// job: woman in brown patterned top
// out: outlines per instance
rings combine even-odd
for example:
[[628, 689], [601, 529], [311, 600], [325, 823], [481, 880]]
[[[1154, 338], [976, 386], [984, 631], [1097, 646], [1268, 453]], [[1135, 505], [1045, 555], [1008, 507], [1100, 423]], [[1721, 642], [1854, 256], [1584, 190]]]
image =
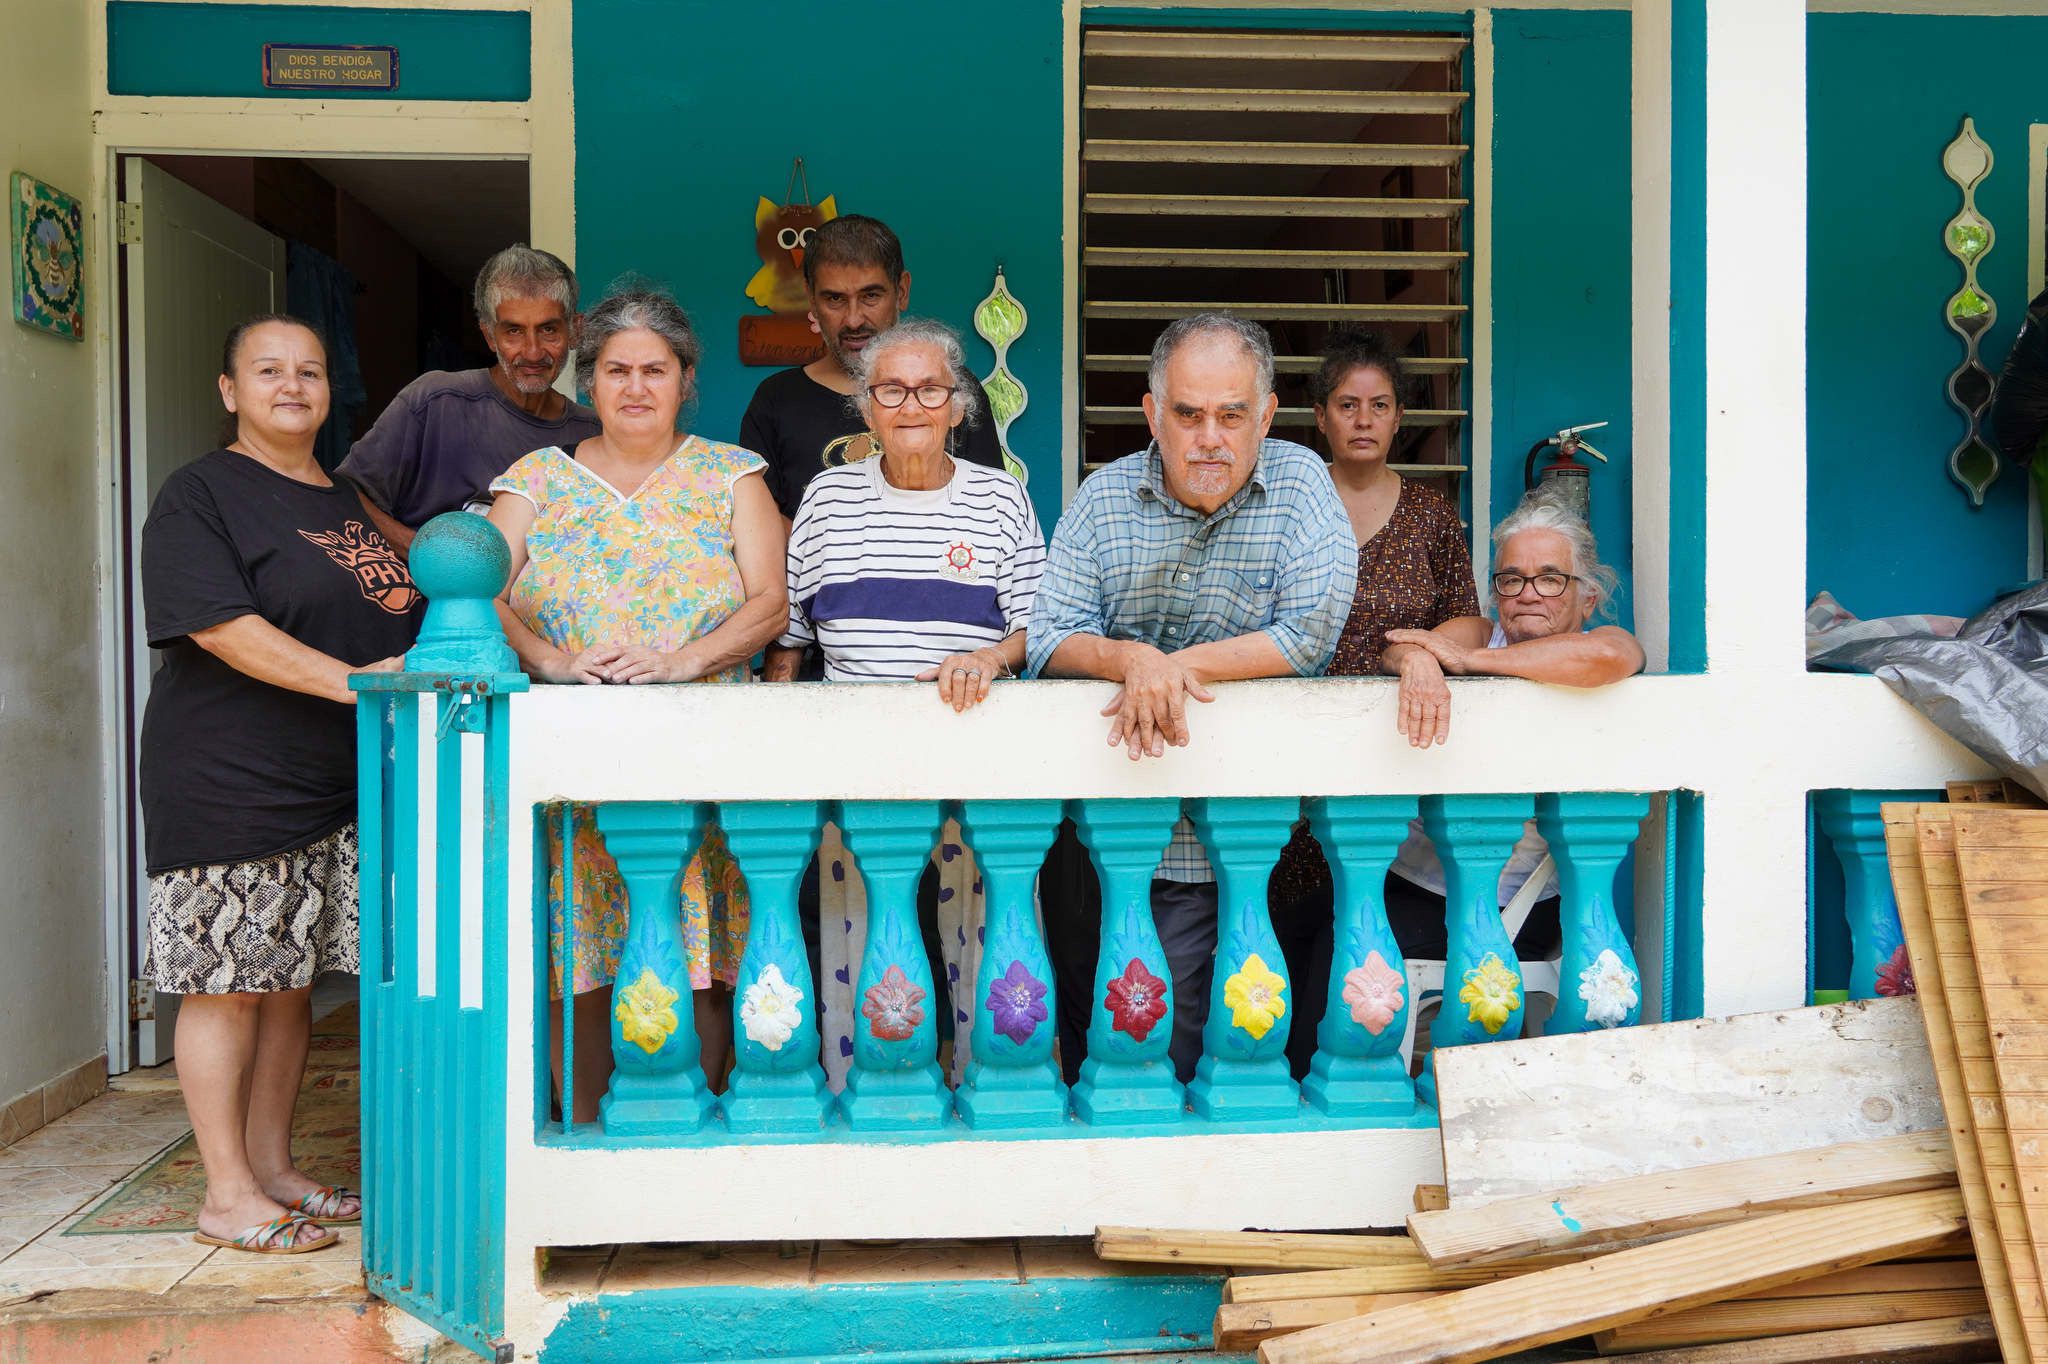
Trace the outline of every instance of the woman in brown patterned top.
[[[1448, 735], [1449, 694], [1437, 658], [1415, 645], [1387, 644], [1388, 630], [1446, 628], [1474, 648], [1484, 647], [1490, 626], [1479, 612], [1469, 548], [1456, 508], [1434, 485], [1403, 478], [1389, 463], [1401, 422], [1404, 375], [1400, 360], [1379, 337], [1360, 328], [1334, 330], [1309, 388], [1317, 425], [1330, 450], [1332, 479], [1350, 517], [1359, 552], [1355, 598], [1328, 671], [1329, 675], [1397, 674], [1401, 679], [1398, 714], [1417, 747], [1444, 742]], [[1288, 1050], [1296, 1076], [1306, 1073], [1328, 988], [1332, 894], [1329, 872], [1320, 848], [1302, 824], [1284, 851], [1270, 885], [1270, 908], [1289, 961], [1297, 1013]]]

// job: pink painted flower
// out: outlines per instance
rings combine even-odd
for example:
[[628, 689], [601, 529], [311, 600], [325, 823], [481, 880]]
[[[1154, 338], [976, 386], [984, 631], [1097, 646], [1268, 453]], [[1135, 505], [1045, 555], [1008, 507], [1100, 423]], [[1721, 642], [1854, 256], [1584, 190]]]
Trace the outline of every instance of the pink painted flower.
[[1142, 1042], [1167, 1010], [1166, 982], [1149, 971], [1139, 958], [1132, 957], [1123, 973], [1108, 982], [1104, 1003], [1111, 1013], [1114, 1029], [1123, 1031]]
[[881, 981], [867, 989], [861, 1012], [870, 1022], [873, 1036], [884, 1041], [898, 1041], [910, 1039], [925, 1016], [920, 1004], [927, 992], [908, 979], [900, 966], [892, 964], [887, 968]]
[[1916, 986], [1906, 947], [1902, 943], [1877, 972], [1876, 990], [1880, 996], [1890, 997], [1917, 993]]
[[1345, 974], [1342, 996], [1350, 1011], [1351, 1018], [1376, 1037], [1389, 1026], [1404, 1004], [1402, 975], [1390, 967], [1375, 949], [1369, 953], [1364, 963]]

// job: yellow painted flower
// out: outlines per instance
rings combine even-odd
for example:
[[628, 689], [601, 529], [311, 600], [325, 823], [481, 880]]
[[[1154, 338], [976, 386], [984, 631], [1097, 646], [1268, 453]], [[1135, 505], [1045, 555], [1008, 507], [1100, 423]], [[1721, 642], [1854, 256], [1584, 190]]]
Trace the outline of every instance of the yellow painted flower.
[[1232, 1024], [1247, 1031], [1255, 1039], [1262, 1038], [1287, 1011], [1283, 996], [1287, 984], [1284, 978], [1270, 970], [1256, 953], [1246, 959], [1241, 969], [1226, 980], [1224, 1002], [1232, 1011]]
[[1466, 971], [1458, 999], [1468, 1006], [1468, 1020], [1479, 1023], [1489, 1035], [1498, 1033], [1506, 1023], [1511, 1013], [1521, 1005], [1521, 980], [1518, 973], [1505, 965], [1497, 954], [1488, 953], [1477, 968]]
[[626, 1040], [651, 1055], [658, 1052], [680, 1025], [674, 1006], [680, 996], [676, 990], [665, 985], [652, 969], [646, 969], [634, 984], [618, 991], [615, 1014]]

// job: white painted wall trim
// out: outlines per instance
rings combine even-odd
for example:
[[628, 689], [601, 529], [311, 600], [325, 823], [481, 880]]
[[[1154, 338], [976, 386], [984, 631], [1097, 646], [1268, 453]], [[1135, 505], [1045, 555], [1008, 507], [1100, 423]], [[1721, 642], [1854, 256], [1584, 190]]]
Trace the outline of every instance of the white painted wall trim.
[[1645, 651], [1649, 671], [1662, 672], [1669, 666], [1671, 477], [1670, 362], [1672, 135], [1672, 21], [1670, 0], [1638, 0], [1631, 26], [1632, 80], [1631, 175], [1632, 182], [1631, 265], [1632, 584], [1635, 632]]
[[1063, 279], [1060, 348], [1062, 358], [1061, 397], [1058, 426], [1061, 456], [1061, 507], [1071, 501], [1081, 479], [1083, 386], [1081, 345], [1082, 239], [1081, 223], [1082, 75], [1081, 0], [1063, 0], [1062, 11], [1062, 263]]
[[1492, 197], [1494, 180], [1494, 109], [1495, 55], [1493, 14], [1489, 8], [1475, 10], [1470, 52], [1473, 63], [1471, 141], [1468, 159], [1471, 177], [1471, 252], [1466, 345], [1468, 357], [1467, 383], [1470, 417], [1468, 456], [1471, 517], [1469, 540], [1476, 583], [1490, 582], [1494, 426]]
[[1905, 15], [1929, 15], [1947, 17], [1999, 17], [2048, 15], [2048, 0], [1890, 0], [1886, 3], [1870, 3], [1866, 0], [1808, 0], [1807, 8], [1810, 13], [1829, 13], [1836, 14], [1863, 13]]

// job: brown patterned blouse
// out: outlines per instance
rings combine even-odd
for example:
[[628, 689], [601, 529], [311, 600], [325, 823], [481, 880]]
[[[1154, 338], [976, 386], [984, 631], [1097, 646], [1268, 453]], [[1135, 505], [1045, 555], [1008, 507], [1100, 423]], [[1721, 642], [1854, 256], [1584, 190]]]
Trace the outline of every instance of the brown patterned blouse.
[[[1480, 614], [1469, 547], [1455, 507], [1437, 488], [1404, 478], [1389, 522], [1359, 549], [1355, 598], [1326, 675], [1340, 676], [1378, 675], [1387, 630], [1434, 628], [1456, 617]], [[1303, 823], [1297, 826], [1278, 863], [1269, 888], [1273, 907], [1301, 912], [1299, 902], [1327, 892], [1329, 872], [1319, 845]]]
[[1388, 629], [1431, 629], [1457, 617], [1480, 614], [1469, 548], [1455, 508], [1439, 489], [1404, 478], [1389, 522], [1358, 550], [1357, 593], [1326, 674], [1345, 676], [1378, 674]]

